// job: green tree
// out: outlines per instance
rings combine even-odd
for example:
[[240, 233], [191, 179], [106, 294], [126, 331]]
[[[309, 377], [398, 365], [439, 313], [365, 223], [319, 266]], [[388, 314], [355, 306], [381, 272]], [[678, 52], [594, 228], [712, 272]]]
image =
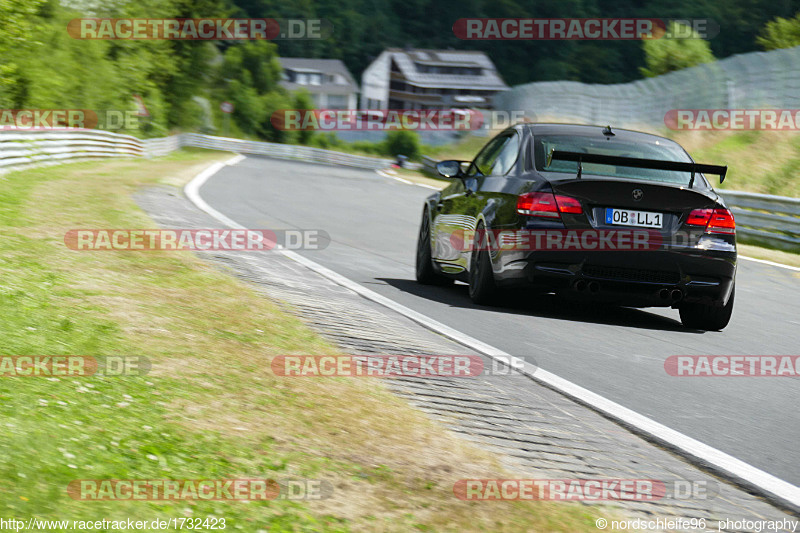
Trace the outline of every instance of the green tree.
[[272, 91], [261, 96], [262, 119], [258, 131], [260, 137], [272, 142], [293, 143], [297, 142], [300, 132], [287, 130], [276, 129], [271, 122], [272, 114], [280, 110], [291, 109], [293, 104], [293, 100], [286, 90], [280, 89]]
[[23, 96], [25, 88], [19, 84], [19, 65], [9, 54], [17, 47], [31, 39], [36, 28], [36, 14], [43, 6], [45, 0], [0, 0], [0, 53], [0, 107], [18, 107]]
[[166, 112], [162, 92], [155, 75], [159, 67], [169, 65], [160, 42], [148, 42], [139, 47], [130, 42], [116, 42], [104, 40], [83, 40], [71, 38], [65, 30], [68, 21], [78, 14], [57, 8], [45, 17], [36, 18], [35, 23], [38, 29], [36, 38], [20, 42], [6, 53], [11, 63], [17, 65], [12, 76], [13, 90], [7, 93], [12, 96], [14, 107], [51, 109], [66, 108], [90, 109], [96, 112], [101, 119], [110, 111], [127, 111], [133, 109], [133, 94], [140, 94], [144, 99], [151, 116], [143, 129], [129, 132], [147, 135], [163, 135], [167, 130]]
[[[304, 88], [293, 93], [293, 101], [292, 108], [299, 110], [312, 110], [315, 108], [311, 94]], [[301, 144], [310, 144], [311, 140], [314, 135], [314, 130], [302, 130], [298, 132], [297, 141]]]
[[657, 39], [648, 39], [643, 41], [643, 47], [645, 54], [646, 67], [639, 69], [645, 77], [652, 77], [702, 64], [711, 63], [715, 61], [708, 42], [700, 38], [695, 31], [684, 25], [670, 22], [666, 32], [670, 35], [693, 35], [688, 38], [670, 38], [664, 37]]
[[250, 41], [235, 44], [227, 48], [217, 74], [217, 83], [220, 88], [218, 100], [229, 100], [234, 104], [235, 109], [232, 117], [239, 129], [246, 134], [280, 142], [289, 142], [297, 137], [293, 132], [284, 132], [275, 130], [270, 123], [270, 116], [275, 110], [291, 108], [292, 102], [287, 92], [278, 86], [281, 74], [281, 69], [275, 44], [263, 41]]
[[421, 152], [420, 141], [419, 135], [416, 132], [407, 130], [399, 130], [388, 133], [385, 143], [385, 149], [388, 154], [393, 156], [404, 155], [411, 159], [415, 159], [419, 157]]
[[765, 50], [770, 50], [794, 47], [800, 45], [800, 12], [794, 17], [789, 19], [778, 17], [766, 24], [755, 41]]

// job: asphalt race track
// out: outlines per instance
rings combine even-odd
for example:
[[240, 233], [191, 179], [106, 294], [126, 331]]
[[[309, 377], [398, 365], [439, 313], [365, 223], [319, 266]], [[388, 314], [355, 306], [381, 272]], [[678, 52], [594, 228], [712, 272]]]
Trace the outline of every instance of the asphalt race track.
[[540, 367], [798, 486], [800, 481], [800, 377], [671, 377], [664, 371], [664, 360], [671, 355], [798, 355], [800, 351], [800, 272], [744, 260], [739, 263], [735, 311], [731, 323], [723, 332], [699, 332], [683, 329], [676, 310], [656, 308], [644, 310], [603, 306], [581, 306], [549, 296], [524, 296], [497, 309], [473, 306], [462, 283], [450, 288], [419, 286], [414, 280], [414, 255], [423, 199], [434, 191], [383, 177], [371, 171], [249, 157], [237, 165], [224, 167], [199, 190], [204, 200], [214, 208], [249, 229], [323, 229], [332, 237], [328, 248], [299, 253], [395, 301], [512, 354], [533, 358]]

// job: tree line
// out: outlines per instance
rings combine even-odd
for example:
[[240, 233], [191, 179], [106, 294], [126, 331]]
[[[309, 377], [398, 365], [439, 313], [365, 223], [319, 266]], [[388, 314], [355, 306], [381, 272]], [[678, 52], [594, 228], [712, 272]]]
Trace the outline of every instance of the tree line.
[[[341, 58], [356, 78], [385, 47], [476, 49], [487, 52], [508, 85], [545, 80], [573, 80], [591, 83], [619, 83], [749, 51], [800, 45], [800, 0], [765, 1], [761, 0], [676, 0], [668, 3], [646, 0], [409, 0], [233, 0], [0, 0], [0, 109], [50, 108], [55, 109], [135, 109], [134, 95], [138, 95], [149, 113], [134, 133], [141, 136], [160, 136], [174, 130], [217, 131], [224, 123], [218, 103], [229, 100], [234, 106], [229, 134], [282, 142], [312, 142], [309, 133], [278, 131], [270, 125], [270, 115], [277, 109], [308, 109], [313, 105], [307, 93], [290, 94], [280, 87], [281, 71], [278, 57]], [[452, 33], [453, 21], [466, 17], [535, 17], [540, 18], [643, 17], [676, 19], [711, 18], [720, 26], [719, 34], [706, 41], [463, 41]], [[326, 19], [333, 27], [333, 34], [327, 39], [263, 41], [163, 41], [81, 40], [70, 37], [65, 29], [72, 18], [84, 17], [145, 18], [249, 17]]]

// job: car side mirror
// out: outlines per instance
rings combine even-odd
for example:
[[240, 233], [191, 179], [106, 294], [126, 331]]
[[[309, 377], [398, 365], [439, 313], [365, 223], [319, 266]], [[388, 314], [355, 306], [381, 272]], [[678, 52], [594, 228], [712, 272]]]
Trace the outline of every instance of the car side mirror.
[[437, 172], [442, 176], [446, 178], [452, 178], [458, 176], [461, 172], [461, 162], [454, 160], [445, 160], [437, 163], [436, 168]]

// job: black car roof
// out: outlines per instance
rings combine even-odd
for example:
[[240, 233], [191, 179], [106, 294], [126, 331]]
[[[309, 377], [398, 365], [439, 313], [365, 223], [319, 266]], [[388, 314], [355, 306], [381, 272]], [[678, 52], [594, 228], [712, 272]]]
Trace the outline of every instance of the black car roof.
[[[603, 131], [607, 126], [564, 124], [536, 123], [534, 124], [524, 124], [534, 135], [568, 135], [572, 136], [604, 138]], [[661, 136], [637, 131], [622, 129], [617, 129], [612, 126], [612, 132], [616, 135], [612, 138], [622, 140], [645, 144], [654, 144], [667, 142], [674, 145], [679, 145], [676, 142]]]

